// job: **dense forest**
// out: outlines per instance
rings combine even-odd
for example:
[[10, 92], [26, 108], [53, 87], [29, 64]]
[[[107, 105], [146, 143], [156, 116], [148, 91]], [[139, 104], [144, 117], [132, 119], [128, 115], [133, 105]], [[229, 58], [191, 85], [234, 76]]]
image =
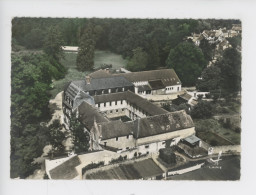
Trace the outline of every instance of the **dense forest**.
[[[11, 84], [12, 88], [11, 97], [11, 178], [18, 177], [24, 178], [31, 174], [37, 165], [33, 163], [35, 158], [41, 155], [43, 147], [51, 140], [50, 127], [43, 126], [41, 122], [49, 120], [50, 116], [48, 105], [50, 97], [49, 92], [53, 78], [57, 80], [65, 76], [66, 70], [59, 61], [63, 56], [61, 45], [76, 46], [80, 47], [77, 57], [77, 69], [82, 72], [93, 69], [94, 49], [107, 50], [121, 55], [128, 60], [127, 68], [132, 71], [151, 70], [162, 68], [174, 68], [182, 82], [183, 86], [195, 86], [199, 89], [206, 90], [219, 89], [220, 81], [228, 81], [221, 87], [232, 92], [240, 90], [241, 56], [235, 49], [224, 52], [225, 58], [217, 62], [217, 67], [205, 68], [209, 61], [212, 49], [208, 46], [202, 47], [197, 47], [193, 43], [185, 41], [185, 37], [194, 33], [199, 33], [205, 30], [224, 28], [230, 29], [234, 23], [241, 23], [237, 20], [204, 20], [182, 19], [102, 19], [94, 18], [90, 19], [72, 18], [13, 18], [12, 23], [12, 57]], [[203, 70], [202, 80], [198, 83], [197, 79], [201, 74]], [[236, 39], [231, 39], [232, 44], [239, 44]], [[231, 81], [238, 80], [235, 84]], [[233, 64], [237, 65], [235, 70]]]

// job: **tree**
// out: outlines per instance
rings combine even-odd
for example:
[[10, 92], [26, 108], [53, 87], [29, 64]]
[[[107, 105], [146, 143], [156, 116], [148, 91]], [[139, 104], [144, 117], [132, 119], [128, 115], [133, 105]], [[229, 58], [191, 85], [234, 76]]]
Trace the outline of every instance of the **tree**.
[[150, 43], [147, 50], [148, 50], [148, 55], [149, 53], [148, 58], [149, 58], [148, 61], [147, 67], [146, 65], [147, 70], [153, 70], [160, 66], [159, 48], [157, 41], [154, 38]]
[[21, 178], [25, 178], [34, 172], [35, 169], [38, 168], [38, 164], [34, 163], [34, 159], [42, 155], [43, 149], [47, 142], [48, 138], [47, 132], [47, 128], [41, 126], [37, 124], [30, 124], [26, 125], [23, 131], [23, 135], [19, 137], [12, 137], [11, 142], [11, 157], [10, 155], [11, 163], [11, 178], [19, 177]]
[[200, 47], [203, 53], [205, 60], [209, 61], [207, 62], [211, 61], [214, 55], [214, 50], [216, 46], [215, 44], [209, 44], [209, 43], [206, 39], [202, 39], [200, 42], [199, 48]]
[[231, 37], [227, 38], [227, 39], [232, 46], [233, 48], [237, 48], [237, 46], [241, 46], [241, 39], [242, 39], [241, 35], [237, 35], [239, 36]]
[[201, 79], [197, 81], [197, 85], [196, 86], [198, 90], [203, 91], [207, 91], [218, 90], [220, 88], [221, 80], [221, 71], [219, 67], [214, 65], [209, 67], [208, 67], [203, 70], [201, 77]]
[[33, 172], [38, 165], [33, 164], [34, 158], [41, 156], [43, 147], [47, 144], [49, 136], [47, 128], [44, 126], [39, 125], [41, 121], [47, 121], [50, 117], [48, 106], [50, 95], [48, 92], [51, 83], [56, 74], [57, 70], [54, 65], [50, 62], [48, 57], [44, 54], [36, 54], [32, 53], [18, 54], [13, 53], [11, 57], [12, 64], [11, 71], [11, 178], [19, 176], [23, 178], [27, 176]]
[[45, 36], [41, 30], [40, 28], [34, 28], [36, 29], [32, 29], [31, 32], [26, 35], [24, 39], [26, 40], [24, 44], [25, 44], [25, 46], [29, 49], [35, 49], [42, 48], [42, 47], [44, 43], [44, 36]]
[[90, 136], [88, 132], [75, 116], [74, 112], [71, 116], [70, 121], [70, 128], [72, 135], [72, 141], [74, 145], [74, 149], [75, 153], [85, 152], [88, 151], [89, 147]]
[[173, 49], [171, 49], [168, 58], [166, 62], [168, 68], [173, 68], [176, 72], [181, 80], [181, 81], [184, 86], [191, 86], [195, 85], [197, 79], [200, 75], [202, 71], [205, 67], [207, 63], [205, 59], [204, 58], [202, 51], [195, 46], [195, 45], [191, 43], [183, 42], [178, 45]]
[[49, 124], [49, 137], [50, 143], [52, 146], [53, 153], [56, 152], [63, 152], [65, 148], [64, 147], [62, 143], [65, 139], [65, 134], [61, 131], [62, 129], [62, 127], [59, 121], [60, 120], [54, 120], [50, 126]]
[[63, 49], [62, 51], [63, 41], [62, 36], [58, 28], [56, 27], [50, 26], [52, 27], [49, 27], [46, 38], [44, 44], [44, 51], [46, 54], [59, 62], [61, 57], [63, 57]]
[[146, 67], [148, 63], [148, 54], [145, 52], [144, 52], [142, 48], [139, 47], [133, 50], [133, 55], [131, 59], [128, 63], [127, 65], [127, 69], [129, 69], [131, 71], [140, 71], [145, 70]]
[[79, 49], [76, 62], [77, 68], [80, 71], [86, 71], [93, 70], [94, 66], [94, 58], [95, 42], [93, 32], [93, 28], [91, 24], [89, 24], [85, 29], [83, 34], [82, 35], [80, 40], [79, 41]]
[[220, 68], [221, 72], [221, 76], [222, 80], [221, 85], [223, 89], [224, 90], [228, 93], [226, 94], [233, 93], [231, 94], [241, 91], [241, 54], [234, 48], [229, 48], [224, 51], [223, 58], [215, 65], [218, 66]]
[[163, 148], [165, 149], [160, 149], [159, 152], [159, 156], [165, 163], [170, 164], [175, 164], [176, 162], [176, 156], [172, 148]]
[[213, 114], [213, 107], [211, 102], [203, 101], [201, 101], [203, 100], [199, 101], [197, 105], [192, 109], [191, 114], [192, 118], [196, 118], [203, 119], [210, 118]]

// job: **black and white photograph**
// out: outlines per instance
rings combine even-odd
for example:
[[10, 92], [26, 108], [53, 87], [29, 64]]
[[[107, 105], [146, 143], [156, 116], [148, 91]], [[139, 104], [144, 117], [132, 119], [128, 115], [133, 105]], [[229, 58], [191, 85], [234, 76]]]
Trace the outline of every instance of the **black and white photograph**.
[[241, 88], [241, 57], [242, 25], [240, 20], [162, 19], [122, 19], [76, 18], [17, 18], [12, 19], [11, 116], [11, 178], [30, 179], [119, 179], [208, 180], [239, 180], [240, 176]]
[[[115, 186], [120, 182], [131, 185], [135, 181], [145, 186], [158, 185], [168, 187], [168, 185], [192, 185], [194, 181], [198, 186], [206, 182], [213, 184], [228, 184], [243, 183], [243, 169], [247, 170], [247, 163], [252, 162], [243, 155], [248, 155], [249, 144], [254, 143], [255, 135], [251, 135], [247, 116], [253, 114], [246, 108], [251, 107], [247, 97], [254, 96], [253, 88], [244, 85], [249, 82], [248, 48], [248, 23], [242, 14], [230, 14], [203, 16], [194, 15], [184, 16], [178, 12], [178, 17], [157, 12], [152, 15], [145, 11], [145, 16], [131, 12], [128, 16], [124, 14], [99, 14], [103, 7], [97, 10], [94, 5], [90, 12], [95, 14], [74, 14], [78, 4], [63, 2], [70, 6], [71, 15], [55, 14], [38, 14], [12, 14], [8, 21], [0, 20], [3, 24], [8, 22], [9, 50], [3, 56], [7, 56], [9, 64], [1, 64], [5, 70], [5, 76], [1, 78], [1, 88], [6, 84], [6, 101], [1, 101], [8, 110], [2, 134], [7, 136], [4, 141], [8, 158], [4, 168], [7, 174], [8, 185], [33, 185], [33, 181], [43, 183], [41, 194], [57, 194], [49, 191], [51, 184], [71, 185], [90, 184], [95, 187], [84, 186], [78, 189], [87, 188], [86, 194], [104, 194], [104, 190], [96, 192], [94, 188], [99, 184]], [[131, 195], [156, 193], [158, 190], [138, 192], [131, 187], [127, 192], [119, 186], [114, 193]], [[65, 193], [73, 193], [70, 187]], [[8, 191], [6, 186], [3, 195]], [[109, 7], [115, 3], [109, 2]], [[166, 194], [171, 192], [162, 190]], [[86, 10], [90, 9], [83, 4]], [[8, 82], [3, 79], [8, 77]]]

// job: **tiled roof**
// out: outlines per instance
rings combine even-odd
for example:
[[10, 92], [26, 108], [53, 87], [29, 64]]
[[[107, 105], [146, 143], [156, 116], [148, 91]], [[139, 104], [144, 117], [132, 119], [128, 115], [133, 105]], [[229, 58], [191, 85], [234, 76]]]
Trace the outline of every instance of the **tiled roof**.
[[134, 138], [136, 139], [162, 134], [179, 130], [189, 128], [194, 126], [193, 122], [190, 116], [183, 110], [182, 111], [178, 111], [170, 113], [159, 115], [138, 119], [134, 121], [127, 122], [125, 123], [121, 121], [112, 121], [104, 123], [100, 123], [98, 124], [103, 141], [104, 140], [128, 135], [133, 134]]
[[153, 81], [149, 81], [149, 85], [151, 86], [152, 90], [162, 89], [165, 88], [165, 87], [162, 81], [160, 80], [151, 80]]
[[133, 84], [125, 78], [121, 76], [113, 76], [115, 77], [99, 78], [92, 78], [90, 82], [90, 84], [86, 84], [84, 88], [85, 91], [97, 90], [104, 89], [119, 88], [127, 86], [133, 86]]
[[132, 82], [146, 81], [153, 80], [162, 80], [162, 81], [165, 86], [169, 86], [174, 85], [181, 84], [181, 82], [173, 69], [160, 69], [162, 70], [157, 70], [145, 71], [137, 72], [125, 73], [117, 74], [115, 75], [123, 76]]
[[115, 121], [114, 121], [102, 123], [98, 124], [101, 132], [101, 139], [104, 140], [119, 137], [125, 136], [133, 134], [133, 124], [131, 123], [125, 123], [119, 120]]
[[67, 89], [69, 89], [71, 85], [73, 90], [74, 87], [75, 88], [78, 90], [86, 91], [99, 90], [115, 88], [127, 87], [128, 86], [133, 86], [133, 84], [125, 78], [122, 76], [111, 76], [113, 77], [99, 78], [91, 78], [90, 84], [86, 83], [85, 78], [84, 80], [80, 80], [72, 81]]
[[138, 161], [131, 163], [125, 164], [121, 164], [118, 166], [110, 167], [107, 169], [102, 170], [102, 169], [91, 170], [90, 172], [86, 174], [86, 179], [100, 179], [104, 180], [115, 179], [123, 180], [140, 179], [144, 178], [145, 179], [161, 175], [163, 174], [163, 172], [159, 166], [151, 159], [148, 159], [144, 160]]
[[75, 156], [66, 161], [53, 169], [49, 171], [52, 180], [53, 179], [72, 179], [79, 175], [78, 174], [75, 168], [77, 166], [81, 164], [80, 160], [79, 160], [78, 156]]
[[138, 119], [134, 122], [137, 127], [135, 130], [134, 134], [135, 138], [141, 138], [169, 132], [171, 132], [192, 127], [194, 127], [194, 125], [190, 115], [186, 114], [187, 113], [183, 110], [179, 111], [178, 111], [160, 115], [154, 116]]
[[95, 119], [97, 123], [106, 122], [110, 121], [102, 115], [96, 108], [86, 102], [84, 102], [78, 107], [79, 117], [80, 121], [84, 124], [87, 129], [90, 130], [92, 127], [94, 123], [94, 121]]

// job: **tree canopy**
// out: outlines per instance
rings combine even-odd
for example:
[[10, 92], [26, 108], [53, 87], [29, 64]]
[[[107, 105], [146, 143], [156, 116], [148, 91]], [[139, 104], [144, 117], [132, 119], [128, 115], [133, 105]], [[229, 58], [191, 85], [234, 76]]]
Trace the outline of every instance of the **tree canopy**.
[[89, 146], [90, 137], [89, 133], [86, 131], [83, 125], [76, 117], [74, 113], [71, 116], [70, 123], [70, 127], [69, 127], [71, 131], [72, 135], [72, 141], [74, 145], [74, 149], [75, 153], [79, 153], [88, 151], [90, 144]]
[[93, 69], [94, 67], [94, 58], [95, 42], [93, 32], [93, 27], [91, 24], [87, 26], [84, 31], [79, 42], [79, 49], [76, 62], [77, 68], [80, 71], [88, 71]]
[[196, 82], [198, 77], [200, 76], [202, 71], [205, 67], [207, 63], [203, 55], [202, 51], [193, 44], [187, 42], [183, 42], [178, 45], [173, 49], [171, 49], [168, 58], [166, 62], [168, 68], [173, 68], [176, 72], [180, 79], [184, 87], [185, 86], [191, 86], [195, 85]]
[[44, 48], [43, 46], [44, 51], [46, 54], [59, 62], [60, 58], [63, 57], [63, 49], [62, 51], [63, 41], [62, 36], [58, 28], [56, 27], [51, 27], [53, 26], [49, 27], [46, 38], [44, 42]]
[[11, 57], [12, 58], [11, 77], [11, 176], [12, 178], [20, 176], [20, 177], [24, 178], [33, 172], [37, 165], [32, 164], [35, 157], [39, 157], [42, 153], [43, 147], [47, 144], [49, 136], [47, 128], [39, 124], [43, 121], [47, 121], [50, 117], [48, 106], [50, 94], [48, 93], [52, 79], [59, 77], [61, 73], [60, 73], [58, 68], [62, 66], [56, 62], [52, 63], [51, 59], [48, 55], [39, 53], [28, 53], [13, 53]]
[[207, 91], [216, 90], [218, 89], [222, 91], [222, 95], [226, 96], [231, 94], [235, 94], [241, 90], [241, 54], [236, 49], [232, 48], [227, 48], [229, 49], [224, 50], [223, 56], [221, 59], [211, 66], [206, 68], [202, 73], [202, 79], [197, 81], [197, 89], [201, 90], [202, 91]]
[[131, 59], [128, 63], [127, 65], [127, 69], [131, 71], [135, 71], [136, 73], [136, 71], [145, 70], [146, 67], [148, 63], [148, 54], [141, 49], [143, 48], [137, 48], [133, 50], [133, 55]]

